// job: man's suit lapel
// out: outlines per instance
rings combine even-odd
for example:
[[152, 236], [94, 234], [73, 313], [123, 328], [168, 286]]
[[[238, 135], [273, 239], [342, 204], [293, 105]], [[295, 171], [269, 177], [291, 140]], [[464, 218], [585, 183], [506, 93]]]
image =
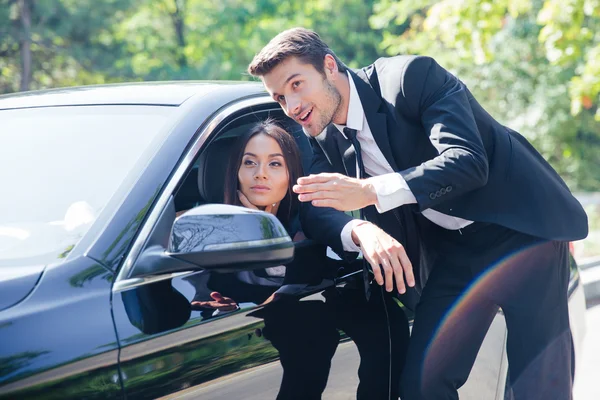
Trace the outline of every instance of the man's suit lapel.
[[398, 167], [391, 150], [388, 134], [388, 129], [387, 114], [385, 111], [385, 106], [380, 98], [376, 93], [369, 83], [369, 79], [361, 69], [357, 71], [349, 71], [354, 81], [368, 123], [376, 143], [386, 159], [394, 171], [398, 171]]

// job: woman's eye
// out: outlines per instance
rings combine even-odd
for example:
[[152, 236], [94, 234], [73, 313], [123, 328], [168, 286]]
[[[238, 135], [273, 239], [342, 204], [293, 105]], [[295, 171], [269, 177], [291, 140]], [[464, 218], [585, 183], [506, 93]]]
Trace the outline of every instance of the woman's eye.
[[245, 160], [244, 163], [244, 165], [252, 165], [255, 163], [251, 160]]
[[273, 161], [275, 162], [271, 162], [270, 165], [273, 166], [278, 167], [282, 166], [282, 163], [277, 161]]
[[292, 83], [292, 86], [295, 90], [295, 88], [299, 87], [299, 86], [301, 82], [300, 81], [296, 81]]
[[285, 103], [285, 96], [281, 95], [277, 97], [277, 99], [279, 103]]

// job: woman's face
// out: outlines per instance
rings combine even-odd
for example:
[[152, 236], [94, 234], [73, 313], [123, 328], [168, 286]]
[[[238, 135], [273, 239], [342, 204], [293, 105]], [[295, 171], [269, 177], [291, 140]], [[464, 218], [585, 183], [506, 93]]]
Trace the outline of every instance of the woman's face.
[[258, 207], [264, 207], [280, 202], [285, 196], [288, 190], [289, 182], [289, 178], [287, 166], [284, 159], [282, 150], [276, 140], [264, 134], [257, 134], [250, 139], [245, 148], [238, 174], [238, 178], [241, 192], [246, 196], [251, 203]]

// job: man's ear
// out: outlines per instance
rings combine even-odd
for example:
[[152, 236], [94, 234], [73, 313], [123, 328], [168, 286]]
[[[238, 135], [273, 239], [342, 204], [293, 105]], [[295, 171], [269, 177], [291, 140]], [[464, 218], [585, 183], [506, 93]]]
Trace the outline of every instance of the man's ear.
[[336, 62], [334, 58], [331, 54], [326, 54], [324, 60], [324, 68], [326, 75], [333, 77], [338, 73], [338, 67]]

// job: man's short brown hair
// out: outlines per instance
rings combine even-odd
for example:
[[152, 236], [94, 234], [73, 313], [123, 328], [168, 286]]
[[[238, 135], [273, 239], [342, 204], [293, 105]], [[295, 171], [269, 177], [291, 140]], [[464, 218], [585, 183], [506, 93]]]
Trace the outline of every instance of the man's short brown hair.
[[303, 28], [293, 28], [280, 33], [271, 40], [253, 59], [248, 68], [249, 75], [258, 76], [263, 76], [269, 72], [282, 62], [290, 57], [297, 57], [303, 62], [307, 64], [311, 64], [317, 71], [325, 75], [324, 66], [324, 59], [327, 54], [332, 55], [336, 62], [340, 72], [345, 73], [347, 69], [330, 48], [324, 43], [316, 32]]

